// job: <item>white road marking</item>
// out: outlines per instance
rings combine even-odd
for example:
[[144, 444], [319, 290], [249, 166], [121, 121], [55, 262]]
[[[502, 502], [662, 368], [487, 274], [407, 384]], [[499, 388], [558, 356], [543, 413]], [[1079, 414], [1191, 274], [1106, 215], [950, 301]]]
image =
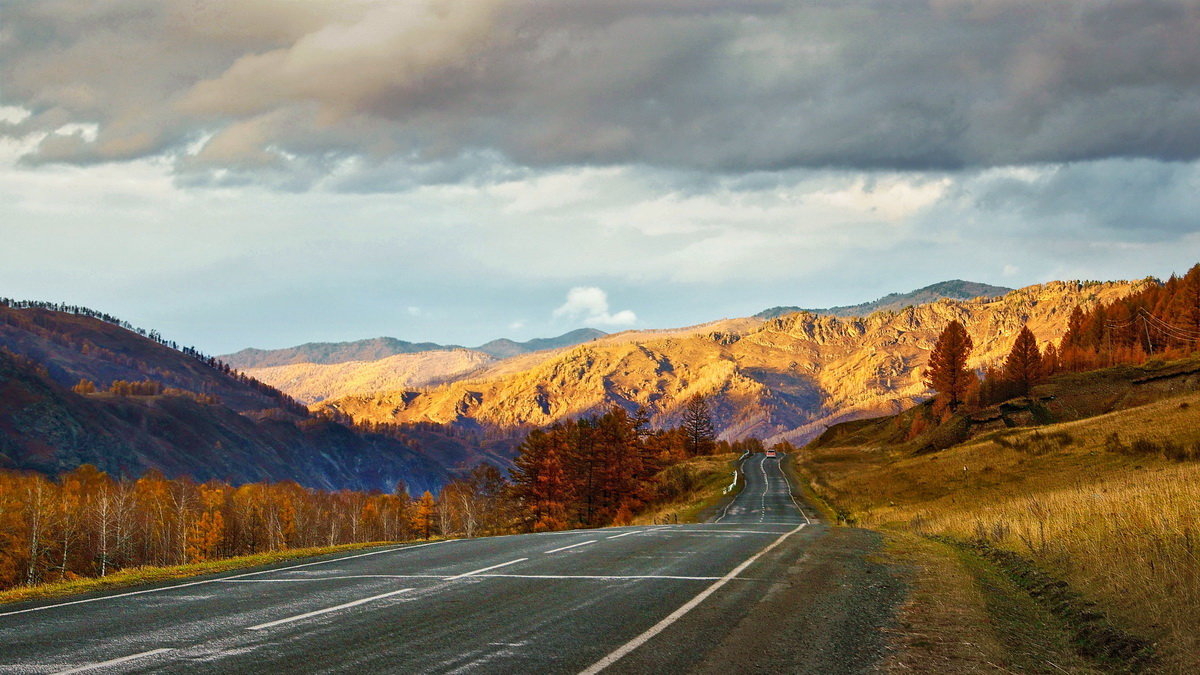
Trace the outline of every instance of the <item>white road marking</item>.
[[346, 560], [392, 552], [408, 550], [445, 543], [448, 541], [440, 541], [410, 546], [400, 546], [382, 550], [331, 559], [260, 571], [245, 573], [214, 579], [210, 579], [157, 588], [96, 597], [0, 613], [0, 617], [44, 610], [53, 608], [101, 601], [150, 593], [155, 593], [187, 587], [225, 581], [258, 575], [295, 569], [317, 565], [334, 563]]
[[760, 469], [762, 473], [764, 482], [763, 491], [760, 500], [760, 524], [764, 521], [766, 512], [765, 499], [770, 485], [770, 481], [767, 475], [765, 468], [766, 463], [765, 458], [760, 463]]
[[[664, 534], [683, 534], [706, 535], [739, 534], [768, 534], [779, 535], [779, 531], [736, 530], [714, 529], [709, 530], [687, 529], [680, 529], [664, 532]], [[781, 523], [794, 526], [796, 523]], [[767, 524], [781, 524], [779, 523], [764, 523]]]
[[498, 564], [461, 574], [444, 578], [445, 581], [455, 580], [476, 575], [485, 572], [528, 560], [528, 558], [522, 558]]
[[[534, 579], [592, 579], [615, 580], [651, 579], [686, 580], [715, 580], [721, 578], [714, 576], [645, 575], [571, 575], [490, 573], [475, 573], [469, 575], [474, 577]], [[227, 583], [307, 583], [332, 580], [369, 579], [418, 579], [433, 578], [447, 580], [443, 575], [424, 574], [396, 574], [392, 575], [361, 575], [283, 579], [266, 579], [232, 580]]]
[[395, 574], [393, 575], [348, 575], [317, 577], [306, 577], [275, 579], [249, 579], [227, 580], [223, 583], [243, 584], [266, 583], [307, 583], [334, 580], [375, 579], [433, 578], [442, 579], [445, 575], [433, 574]]
[[590, 540], [581, 542], [543, 552], [546, 554], [554, 553], [571, 549], [593, 543], [594, 543], [598, 540]]
[[[715, 520], [714, 523], [718, 523], [727, 515], [731, 506], [745, 493], [744, 490], [740, 493], [732, 500], [727, 504], [723, 510], [722, 515]], [[741, 468], [743, 461], [750, 455], [748, 450], [739, 460], [737, 468]]]
[[807, 524], [811, 524], [812, 522], [796, 500], [790, 482], [781, 466], [780, 467], [780, 472], [783, 476], [788, 488], [789, 495], [794, 504], [801, 515], [805, 520]]
[[92, 664], [58, 672], [56, 675], [66, 675], [72, 673], [78, 673], [119, 664], [172, 651], [172, 648], [162, 648], [153, 650]]
[[607, 539], [613, 539], [631, 535], [636, 533], [636, 531], [631, 531], [623, 533], [607, 537]]
[[769, 545], [743, 562], [665, 618], [588, 668], [579, 675], [595, 675], [610, 666], [648, 641], [685, 615], [724, 585], [733, 579], [762, 556], [778, 546], [789, 537], [803, 528], [806, 524], [801, 524], [792, 530], [784, 534]]
[[413, 590], [410, 588], [405, 588], [358, 600], [331, 607], [313, 611], [294, 616], [265, 623], [254, 626], [248, 628], [248, 630], [260, 630], [287, 623], [352, 607], [376, 600], [392, 596]]
[[701, 581], [719, 579], [720, 577], [705, 576], [701, 577], [695, 576], [649, 575], [543, 575], [529, 574], [525, 575], [519, 574], [482, 574], [483, 577], [513, 578], [526, 579], [541, 579], [566, 580], [573, 579], [596, 580], [651, 580], [655, 579]]

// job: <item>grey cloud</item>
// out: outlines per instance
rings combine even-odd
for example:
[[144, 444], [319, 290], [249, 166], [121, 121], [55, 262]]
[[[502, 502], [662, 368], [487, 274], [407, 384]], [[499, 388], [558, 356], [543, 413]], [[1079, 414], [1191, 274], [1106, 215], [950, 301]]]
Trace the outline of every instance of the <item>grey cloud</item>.
[[1036, 171], [994, 171], [964, 178], [945, 202], [945, 208], [969, 210], [985, 217], [1012, 219], [1007, 228], [1020, 222], [1021, 235], [1045, 241], [1053, 232], [1076, 244], [1080, 239], [1143, 242], [1176, 240], [1198, 232], [1195, 214], [1200, 202], [1200, 165], [1135, 159], [1114, 159], [1046, 167]]
[[[974, 0], [719, 3], [660, 0], [581, 2], [515, 0], [349, 3], [112, 1], [100, 3], [48, 2], [7, 4], [0, 50], [1, 101], [34, 110], [33, 119], [98, 123], [100, 132], [93, 143], [49, 137], [28, 161], [93, 162], [172, 153], [181, 171], [202, 182], [205, 172], [296, 172], [288, 184], [304, 189], [353, 157], [370, 174], [361, 185], [386, 187], [389, 164], [435, 164], [429, 175], [492, 170], [494, 156], [525, 168], [586, 164], [631, 164], [718, 173], [767, 172], [798, 168], [955, 170], [963, 168], [1121, 158], [1188, 160], [1200, 157], [1200, 1]], [[198, 154], [186, 156], [182, 148], [204, 134], [213, 136]]]

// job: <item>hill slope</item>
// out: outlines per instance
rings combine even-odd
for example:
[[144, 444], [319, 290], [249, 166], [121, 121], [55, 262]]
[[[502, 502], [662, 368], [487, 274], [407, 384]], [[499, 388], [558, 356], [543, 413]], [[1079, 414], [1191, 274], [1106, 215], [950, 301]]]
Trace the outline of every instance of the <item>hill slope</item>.
[[288, 407], [290, 402], [278, 393], [239, 378], [202, 357], [193, 356], [114, 324], [78, 314], [39, 308], [16, 309], [0, 303], [0, 346], [44, 365], [53, 379], [61, 385], [70, 386], [82, 379], [91, 380], [103, 389], [115, 380], [135, 381], [149, 378], [166, 386], [218, 397], [223, 405], [240, 412]]
[[[431, 426], [367, 434], [330, 422], [310, 418], [307, 410], [271, 387], [229, 371], [220, 362], [174, 349], [161, 341], [89, 316], [43, 308], [0, 307], [0, 466], [53, 473], [89, 462], [117, 475], [137, 475], [152, 467], [172, 476], [188, 475], [198, 480], [220, 476], [235, 482], [290, 479], [311, 487], [391, 490], [399, 479], [419, 488], [435, 488], [447, 480], [449, 468], [485, 460], [507, 464], [513, 442], [505, 437], [486, 445], [481, 435]], [[165, 395], [125, 396], [104, 392], [114, 380], [140, 381], [148, 379], [165, 386]], [[68, 388], [83, 378], [94, 382], [101, 393], [79, 394]]]
[[835, 421], [898, 412], [926, 396], [922, 371], [937, 334], [953, 318], [965, 323], [976, 345], [974, 364], [990, 363], [1006, 354], [1020, 328], [1027, 323], [1042, 342], [1061, 337], [1072, 307], [1124, 296], [1144, 282], [1081, 283], [1057, 282], [1015, 291], [997, 299], [947, 300], [856, 318], [794, 314], [764, 322], [756, 319], [727, 321], [679, 331], [621, 333], [567, 350], [503, 361], [465, 380], [433, 388], [339, 398], [322, 405], [361, 420], [491, 424], [503, 426], [541, 425], [619, 405], [631, 410], [645, 405], [657, 426], [677, 423], [683, 403], [696, 393], [710, 396], [723, 438], [757, 435], [770, 440], [807, 440]]
[[933, 284], [907, 293], [892, 293], [873, 301], [847, 306], [839, 306], [822, 309], [808, 309], [792, 306], [773, 307], [756, 314], [755, 318], [772, 319], [793, 313], [803, 312], [844, 317], [862, 317], [877, 311], [891, 310], [898, 311], [909, 305], [918, 305], [933, 302], [943, 298], [955, 300], [968, 300], [979, 297], [991, 298], [1001, 296], [1015, 289], [961, 280], [951, 280]]
[[424, 386], [458, 378], [492, 363], [495, 359], [479, 351], [460, 349], [451, 351], [431, 351], [396, 355], [373, 361], [355, 361], [327, 364], [302, 363], [262, 368], [245, 369], [246, 374], [282, 390], [306, 404], [333, 398]]
[[1200, 580], [1195, 549], [1195, 506], [1200, 496], [1200, 356], [1058, 376], [1034, 388], [1032, 398], [1015, 400], [937, 425], [927, 404], [896, 416], [837, 425], [800, 451], [805, 471], [818, 492], [845, 517], [861, 526], [953, 537], [1002, 564], [1017, 565], [1017, 577], [1033, 581], [1029, 594], [1061, 615], [1078, 631], [1077, 644], [1093, 655], [1112, 659], [1105, 672], [1138, 672], [1122, 649], [1130, 642], [1107, 626], [1108, 622], [1162, 647], [1160, 672], [1196, 672], [1200, 665], [1200, 637], [1193, 628], [1200, 622]]
[[189, 476], [198, 481], [219, 478], [235, 483], [292, 480], [306, 486], [327, 489], [349, 488], [391, 490], [400, 480], [419, 490], [435, 488], [447, 480], [447, 473], [440, 465], [403, 442], [382, 436], [358, 434], [343, 426], [326, 422], [297, 425], [293, 420], [248, 417], [219, 404], [205, 404], [185, 395], [121, 396], [108, 394], [78, 395], [56, 383], [42, 367], [6, 352], [0, 352], [0, 468], [40, 471], [52, 475], [89, 463], [116, 476], [136, 477], [153, 468], [171, 477]]

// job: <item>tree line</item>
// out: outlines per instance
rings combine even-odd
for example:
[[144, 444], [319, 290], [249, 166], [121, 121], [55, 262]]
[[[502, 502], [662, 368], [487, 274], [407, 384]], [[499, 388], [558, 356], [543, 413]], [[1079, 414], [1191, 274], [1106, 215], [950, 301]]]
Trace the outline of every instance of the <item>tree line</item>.
[[120, 569], [146, 565], [175, 565], [287, 549], [450, 536], [475, 536], [628, 523], [638, 511], [697, 488], [694, 476], [677, 463], [699, 452], [761, 449], [761, 442], [716, 443], [704, 399], [690, 403], [692, 427], [650, 430], [644, 411], [631, 415], [620, 409], [531, 431], [522, 443], [510, 478], [486, 463], [442, 487], [436, 496], [427, 491], [414, 500], [402, 482], [391, 493], [315, 490], [290, 482], [235, 485], [216, 480], [200, 483], [151, 471], [136, 479], [115, 478], [87, 464], [52, 479], [41, 474], [0, 471], [0, 588], [104, 575]]
[[979, 373], [968, 367], [967, 362], [974, 345], [965, 327], [959, 321], [951, 321], [937, 338], [927, 367], [925, 383], [936, 392], [935, 410], [952, 413], [964, 408], [975, 409], [1027, 394], [1035, 384], [1058, 372], [1077, 372], [1121, 364], [1140, 364], [1153, 357], [1180, 357], [1200, 350], [1200, 265], [1195, 265], [1182, 277], [1172, 276], [1167, 282], [1153, 285], [1110, 303], [1101, 303], [1086, 311], [1076, 305], [1069, 318], [1067, 330], [1057, 345], [1050, 343], [1040, 350], [1036, 338], [1026, 325], [1020, 331], [1010, 352], [1001, 363], [987, 366]]
[[88, 464], [52, 479], [39, 474], [0, 471], [0, 588], [85, 577], [101, 577], [120, 569], [148, 565], [175, 565], [278, 550], [356, 543], [409, 540], [443, 533], [473, 536], [504, 531], [508, 525], [501, 500], [506, 482], [498, 470], [487, 465], [444, 487], [438, 499], [428, 492], [413, 500], [402, 483], [392, 493], [314, 490], [291, 482], [232, 485], [219, 480], [198, 484], [187, 478], [169, 479], [154, 470], [135, 480], [116, 479]]

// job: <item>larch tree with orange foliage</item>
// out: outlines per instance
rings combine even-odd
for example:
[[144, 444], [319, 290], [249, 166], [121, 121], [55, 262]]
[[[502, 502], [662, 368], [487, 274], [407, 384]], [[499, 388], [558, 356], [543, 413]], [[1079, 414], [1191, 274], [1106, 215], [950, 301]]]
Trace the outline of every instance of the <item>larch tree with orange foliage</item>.
[[938, 337], [930, 357], [926, 378], [926, 384], [937, 392], [941, 403], [952, 412], [956, 411], [966, 399], [966, 394], [976, 378], [967, 368], [967, 360], [973, 347], [973, 343], [964, 326], [959, 321], [955, 320], [950, 322]]
[[1043, 372], [1043, 357], [1038, 347], [1035, 336], [1026, 325], [1020, 332], [1004, 364], [1004, 374], [1006, 379], [1013, 384], [1020, 395], [1028, 395], [1031, 388], [1041, 377]]
[[434, 519], [437, 514], [436, 504], [433, 496], [430, 491], [425, 491], [417, 503], [414, 515], [414, 528], [427, 540], [432, 536], [433, 532]]

